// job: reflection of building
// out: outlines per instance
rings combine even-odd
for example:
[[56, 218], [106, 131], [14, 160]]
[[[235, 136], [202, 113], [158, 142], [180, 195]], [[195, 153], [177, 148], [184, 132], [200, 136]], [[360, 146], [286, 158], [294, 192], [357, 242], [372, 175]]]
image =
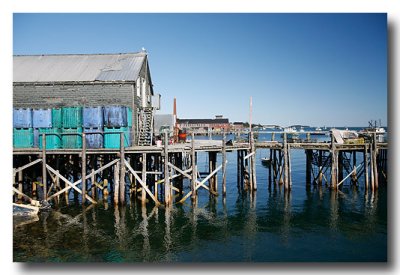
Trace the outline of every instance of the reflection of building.
[[242, 122], [233, 122], [231, 125], [231, 131], [234, 132], [238, 132], [243, 130], [244, 128], [244, 123]]
[[230, 130], [230, 126], [229, 119], [225, 118], [221, 116], [216, 116], [216, 118], [214, 119], [177, 119], [177, 124], [179, 128], [183, 130], [187, 130], [197, 132], [205, 132], [212, 131], [217, 132], [228, 131]]

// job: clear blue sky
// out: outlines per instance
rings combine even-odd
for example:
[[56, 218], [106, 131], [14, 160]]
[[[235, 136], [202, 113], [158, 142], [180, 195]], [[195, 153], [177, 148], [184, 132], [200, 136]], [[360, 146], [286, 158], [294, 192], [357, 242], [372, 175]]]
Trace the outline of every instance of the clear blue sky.
[[295, 124], [306, 124], [314, 126], [367, 126], [370, 119], [382, 119], [382, 125], [387, 125], [387, 14], [115, 14], [15, 14], [13, 21], [13, 54], [102, 53], [137, 52], [144, 46], [149, 54], [149, 63], [155, 91], [162, 95], [162, 113], [171, 113], [173, 98], [177, 98], [179, 118], [211, 118], [220, 113], [232, 121], [249, 121], [249, 97], [253, 97], [253, 123], [288, 125]]

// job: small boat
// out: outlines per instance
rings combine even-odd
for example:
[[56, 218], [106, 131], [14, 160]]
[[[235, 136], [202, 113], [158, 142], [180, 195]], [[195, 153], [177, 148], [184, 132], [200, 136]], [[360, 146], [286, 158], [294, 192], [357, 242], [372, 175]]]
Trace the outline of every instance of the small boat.
[[287, 127], [285, 128], [284, 129], [284, 133], [280, 134], [283, 139], [284, 135], [285, 132], [287, 134], [287, 138], [290, 139], [297, 139], [299, 136], [299, 134], [296, 128], [294, 127]]
[[301, 127], [299, 131], [300, 132], [305, 132], [304, 127]]
[[316, 126], [315, 131], [321, 131], [323, 130], [319, 127], [317, 127]]
[[271, 163], [271, 159], [270, 159], [266, 157], [262, 158], [261, 157], [261, 161], [262, 165], [266, 166], [270, 166]]
[[37, 215], [39, 211], [40, 208], [37, 206], [22, 204], [13, 203], [13, 215], [14, 217], [19, 216], [30, 216]]

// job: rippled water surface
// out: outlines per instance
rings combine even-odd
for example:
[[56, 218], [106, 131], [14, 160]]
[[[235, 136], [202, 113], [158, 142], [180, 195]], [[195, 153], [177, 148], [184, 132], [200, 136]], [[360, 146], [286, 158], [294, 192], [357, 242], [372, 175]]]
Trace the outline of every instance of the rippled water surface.
[[[228, 153], [227, 197], [210, 198], [206, 190], [201, 188], [197, 205], [192, 206], [189, 199], [184, 205], [174, 205], [171, 209], [149, 206], [143, 207], [139, 204], [131, 203], [124, 207], [115, 208], [110, 202], [84, 208], [78, 205], [65, 206], [46, 213], [41, 213], [38, 220], [15, 226], [13, 239], [14, 261], [33, 262], [203, 262], [221, 262], [244, 261], [258, 262], [285, 261], [387, 261], [387, 197], [386, 188], [382, 187], [377, 193], [365, 192], [361, 178], [359, 188], [353, 188], [347, 181], [340, 192], [333, 192], [325, 186], [319, 187], [312, 185], [306, 189], [305, 180], [305, 158], [304, 151], [292, 149], [292, 169], [293, 187], [291, 193], [286, 193], [278, 186], [268, 185], [268, 169], [261, 165], [260, 158], [267, 156], [267, 150], [257, 150], [257, 175], [258, 189], [254, 196], [238, 193], [236, 181], [236, 153]], [[205, 171], [207, 156], [199, 154], [199, 168]]]

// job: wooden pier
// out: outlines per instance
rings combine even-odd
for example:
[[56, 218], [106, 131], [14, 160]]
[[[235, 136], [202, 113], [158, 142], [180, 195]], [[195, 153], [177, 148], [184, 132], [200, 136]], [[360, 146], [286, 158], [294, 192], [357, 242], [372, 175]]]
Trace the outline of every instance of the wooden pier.
[[[46, 149], [46, 134], [42, 135], [42, 148], [13, 149], [13, 200], [18, 203], [27, 202], [35, 204], [39, 200], [51, 201], [68, 204], [72, 195], [76, 203], [87, 204], [95, 204], [101, 200], [107, 201], [110, 194], [114, 204], [125, 204], [127, 199], [139, 201], [143, 204], [150, 203], [168, 206], [178, 203], [183, 203], [190, 198], [191, 202], [196, 202], [199, 188], [206, 189], [210, 196], [226, 195], [227, 185], [227, 152], [237, 152], [237, 184], [238, 192], [257, 192], [256, 165], [256, 149], [269, 149], [269, 184], [283, 185], [285, 191], [290, 191], [292, 186], [291, 167], [291, 150], [304, 150], [306, 157], [305, 169], [306, 173], [306, 186], [325, 184], [336, 191], [348, 177], [355, 185], [362, 176], [366, 190], [376, 191], [381, 184], [387, 182], [387, 143], [378, 143], [375, 134], [363, 144], [337, 144], [331, 134], [331, 142], [314, 142], [308, 137], [300, 142], [289, 140], [286, 133], [277, 133], [283, 135], [283, 141], [276, 141], [274, 132], [271, 141], [259, 142], [254, 141], [254, 134], [250, 131], [247, 142], [237, 142], [227, 145], [225, 136], [222, 140], [197, 140], [193, 133], [189, 142], [169, 145], [166, 134], [163, 146], [142, 146], [126, 147], [122, 146], [118, 149], [90, 149], [86, 147], [85, 133], [82, 134], [82, 149]], [[197, 163], [197, 156], [201, 151], [208, 154], [208, 171], [201, 176]], [[357, 167], [357, 152], [362, 153], [363, 157]], [[217, 176], [220, 171], [222, 176], [220, 187]], [[124, 136], [121, 132], [120, 144], [124, 145]], [[217, 154], [221, 155], [221, 162], [218, 166]], [[189, 185], [184, 187], [185, 177]]]

